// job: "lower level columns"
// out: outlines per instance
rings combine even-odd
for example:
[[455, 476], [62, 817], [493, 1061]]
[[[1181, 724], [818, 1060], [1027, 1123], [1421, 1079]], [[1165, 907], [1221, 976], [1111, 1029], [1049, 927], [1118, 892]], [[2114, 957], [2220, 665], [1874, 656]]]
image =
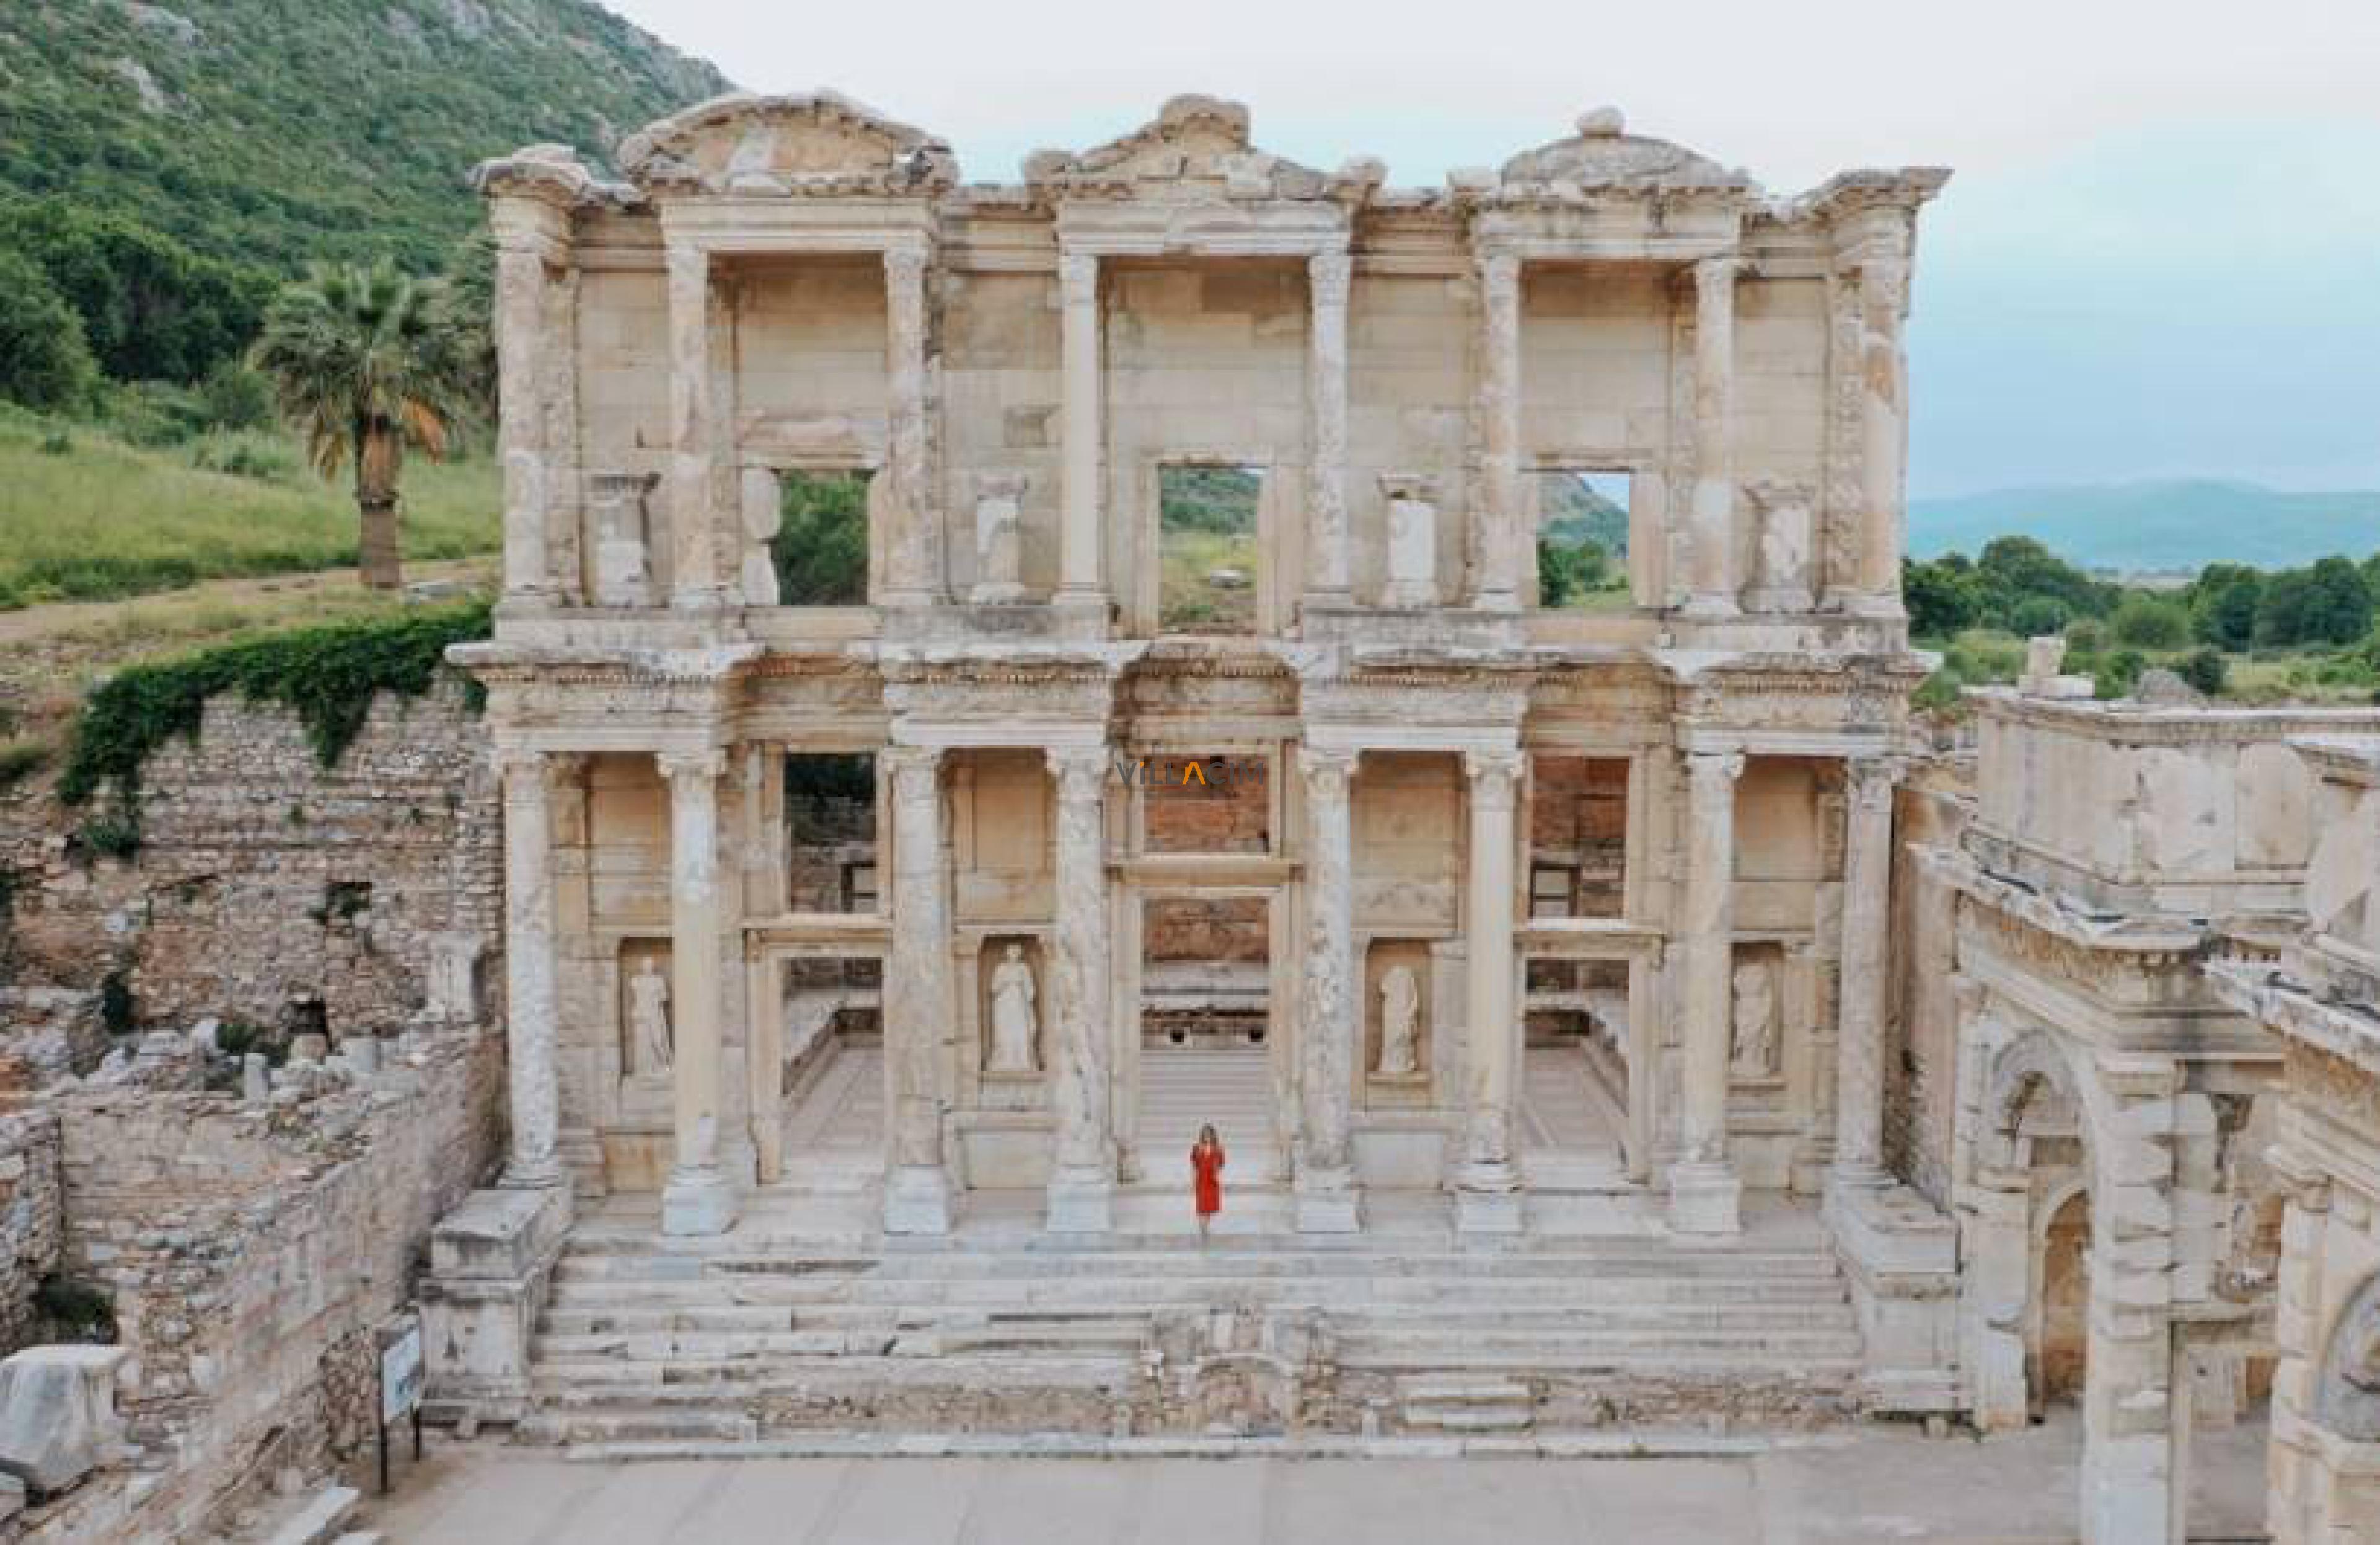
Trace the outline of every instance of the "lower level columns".
[[885, 976], [883, 1016], [889, 1146], [884, 1225], [888, 1234], [937, 1235], [949, 1232], [953, 1220], [952, 1188], [943, 1152], [941, 1045], [954, 1021], [955, 1004], [949, 945], [951, 918], [943, 834], [940, 751], [931, 748], [894, 747], [881, 755], [890, 774], [892, 812], [892, 941]]
[[1110, 1028], [1111, 969], [1105, 859], [1105, 787], [1111, 766], [1104, 745], [1050, 750], [1048, 759], [1056, 787], [1055, 888], [1053, 1006], [1055, 1024], [1053, 1101], [1057, 1125], [1055, 1162], [1048, 1194], [1047, 1227], [1057, 1233], [1103, 1233], [1111, 1229], [1116, 1165], [1110, 1096], [1114, 1055]]
[[1731, 1234], [1740, 1228], [1741, 1182], [1729, 1157], [1727, 1124], [1730, 1086], [1732, 953], [1733, 828], [1736, 783], [1744, 763], [1742, 752], [1694, 751], [1687, 756], [1688, 800], [1682, 928], [1683, 1028], [1682, 1151], [1670, 1171], [1670, 1227], [1680, 1234]]
[[725, 760], [716, 748], [682, 754], [664, 753], [657, 759], [671, 791], [673, 1074], [675, 1158], [662, 1194], [662, 1232], [667, 1235], [721, 1234], [735, 1221], [739, 1198], [722, 1162], [721, 905], [719, 892], [718, 785]]
[[1457, 1228], [1465, 1233], [1516, 1233], [1522, 1226], [1521, 1186], [1512, 1143], [1512, 1106], [1520, 1049], [1520, 1026], [1513, 1002], [1515, 808], [1523, 759], [1518, 752], [1473, 750], [1464, 756], [1469, 788], [1468, 883], [1466, 901], [1466, 1113], [1464, 1156], [1455, 1194]]
[[1836, 1136], [1830, 1188], [1879, 1188], [1890, 1184], [1882, 1153], [1889, 894], [1896, 765], [1882, 758], [1862, 758], [1849, 763], [1848, 775], [1837, 1051]]
[[1360, 1210], [1353, 1166], [1352, 1117], [1356, 1010], [1352, 921], [1353, 912], [1351, 785], [1358, 757], [1356, 751], [1309, 748], [1301, 748], [1307, 843], [1305, 936], [1299, 1051], [1300, 1121], [1293, 1174], [1296, 1227], [1302, 1232], [1351, 1233], [1360, 1227]]
[[507, 1064], [510, 1125], [509, 1149], [501, 1184], [515, 1188], [552, 1188], [564, 1181], [557, 1151], [559, 1097], [552, 870], [552, 758], [538, 752], [507, 750], [499, 754], [504, 805]]

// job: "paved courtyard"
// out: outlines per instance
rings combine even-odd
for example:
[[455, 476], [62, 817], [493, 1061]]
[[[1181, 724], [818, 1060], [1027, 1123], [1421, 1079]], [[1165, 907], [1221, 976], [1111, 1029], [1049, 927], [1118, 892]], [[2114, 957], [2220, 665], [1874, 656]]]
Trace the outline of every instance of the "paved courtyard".
[[[488, 1442], [441, 1445], [367, 1521], [397, 1541], [726, 1545], [744, 1540], [832, 1545], [1234, 1545], [1238, 1542], [1522, 1545], [1536, 1541], [1679, 1542], [1682, 1545], [1827, 1545], [1839, 1541], [2034, 1542], [2073, 1539], [2079, 1430], [2070, 1414], [2038, 1429], [1982, 1443], [1963, 1435], [1931, 1441], [1908, 1429], [1873, 1429], [1733, 1457], [1629, 1460], [760, 1459], [586, 1464]], [[2261, 1539], [2263, 1425], [2199, 1435], [2192, 1539]]]

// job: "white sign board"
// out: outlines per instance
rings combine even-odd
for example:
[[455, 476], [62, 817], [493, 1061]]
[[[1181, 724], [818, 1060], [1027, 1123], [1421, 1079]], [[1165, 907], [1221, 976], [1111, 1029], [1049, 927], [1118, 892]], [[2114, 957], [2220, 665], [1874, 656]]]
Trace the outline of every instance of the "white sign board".
[[395, 1423], [418, 1405], [423, 1390], [424, 1369], [421, 1322], [418, 1317], [408, 1317], [387, 1336], [381, 1347], [381, 1414], [383, 1424]]

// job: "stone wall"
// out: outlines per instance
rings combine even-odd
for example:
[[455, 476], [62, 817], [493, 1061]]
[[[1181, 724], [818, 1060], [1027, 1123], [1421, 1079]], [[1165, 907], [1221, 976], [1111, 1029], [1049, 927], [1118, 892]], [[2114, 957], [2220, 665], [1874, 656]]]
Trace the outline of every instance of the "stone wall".
[[[76, 854], [73, 834], [87, 812], [60, 809], [44, 791], [20, 794], [0, 807], [0, 867], [15, 873], [10, 943], [14, 980], [90, 990], [119, 972], [140, 1021], [184, 1027], [206, 1016], [274, 1029], [320, 1017], [333, 1036], [402, 1020], [421, 1004], [440, 938], [471, 936], [492, 956], [501, 938], [499, 813], [480, 723], [452, 682], [416, 700], [382, 693], [361, 733], [332, 769], [321, 768], [294, 714], [226, 698], [210, 703], [197, 741], [170, 743], [146, 767], [140, 808], [141, 847], [128, 860]], [[33, 1009], [6, 1008], [6, 1028], [37, 1034]]]
[[1949, 1168], [1955, 1113], [1957, 1015], [1951, 997], [1955, 954], [1956, 892], [1944, 879], [1920, 865], [1919, 850], [1954, 848], [1973, 816], [1973, 759], [1947, 758], [1914, 767], [1896, 796], [1888, 952], [1888, 1054], [1885, 1072], [1885, 1150], [1888, 1166], [1939, 1207], [1950, 1203]]
[[58, 1270], [63, 1244], [59, 1120], [54, 1112], [30, 1108], [0, 1115], [0, 1355], [11, 1354], [32, 1340], [36, 1317], [32, 1296], [42, 1280]]

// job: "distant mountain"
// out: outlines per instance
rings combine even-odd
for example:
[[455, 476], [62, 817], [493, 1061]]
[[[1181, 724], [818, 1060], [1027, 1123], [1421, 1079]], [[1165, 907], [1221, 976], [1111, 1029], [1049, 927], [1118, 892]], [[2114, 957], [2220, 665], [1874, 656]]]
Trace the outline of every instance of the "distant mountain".
[[159, 230], [198, 252], [268, 273], [289, 273], [305, 258], [394, 255], [413, 269], [432, 268], [480, 215], [462, 179], [473, 162], [540, 140], [567, 141], [599, 155], [643, 123], [729, 88], [725, 78], [595, 5], [571, 0], [8, 0], [0, 12], [0, 195], [55, 196]]
[[2220, 560], [2271, 567], [2296, 566], [2336, 553], [2360, 558], [2380, 550], [2380, 491], [2289, 493], [2240, 481], [2162, 481], [2105, 485], [2074, 485], [1998, 490], [1955, 497], [1910, 501], [1909, 544], [1912, 556], [1927, 559], [1954, 550], [1973, 554], [1994, 537], [2026, 534], [2082, 566], [2130, 571], [2192, 569]]
[[1544, 539], [1560, 546], [1575, 546], [1591, 541], [1611, 558], [1624, 558], [1628, 552], [1628, 514], [1624, 508], [1577, 477], [1553, 473], [1540, 481], [1540, 529]]

